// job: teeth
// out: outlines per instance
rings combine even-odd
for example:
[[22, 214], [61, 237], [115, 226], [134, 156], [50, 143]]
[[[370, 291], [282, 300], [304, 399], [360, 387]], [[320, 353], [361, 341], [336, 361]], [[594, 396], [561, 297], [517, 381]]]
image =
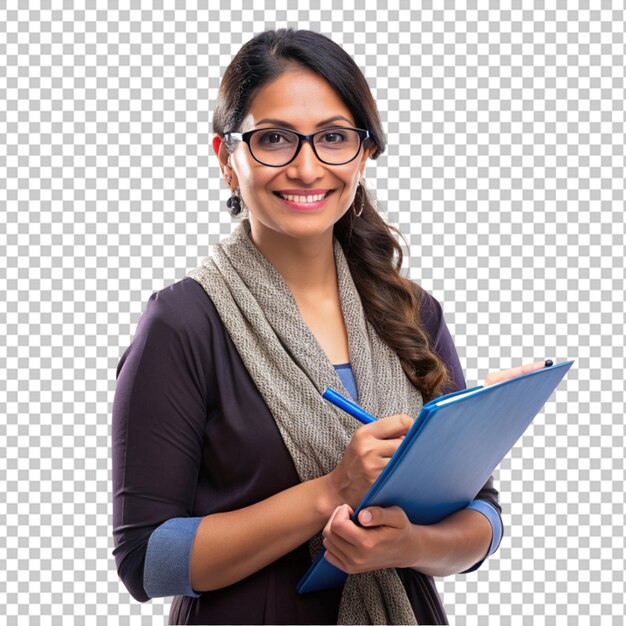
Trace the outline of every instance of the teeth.
[[326, 194], [311, 195], [307, 196], [301, 195], [290, 195], [280, 193], [281, 197], [289, 201], [300, 203], [309, 203], [318, 201], [324, 198]]

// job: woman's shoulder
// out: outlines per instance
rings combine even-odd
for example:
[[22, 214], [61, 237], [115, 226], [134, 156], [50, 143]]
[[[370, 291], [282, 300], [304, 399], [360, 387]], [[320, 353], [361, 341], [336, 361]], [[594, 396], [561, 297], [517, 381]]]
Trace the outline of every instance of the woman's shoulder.
[[201, 285], [191, 277], [186, 276], [181, 279], [159, 290], [153, 292], [148, 299], [143, 315], [144, 321], [163, 326], [175, 331], [198, 332], [203, 333], [210, 327], [217, 329], [222, 327], [221, 321], [213, 303]]
[[432, 335], [435, 335], [442, 322], [443, 312], [440, 302], [429, 292], [416, 281], [412, 281], [414, 285], [419, 301], [419, 313], [421, 325]]

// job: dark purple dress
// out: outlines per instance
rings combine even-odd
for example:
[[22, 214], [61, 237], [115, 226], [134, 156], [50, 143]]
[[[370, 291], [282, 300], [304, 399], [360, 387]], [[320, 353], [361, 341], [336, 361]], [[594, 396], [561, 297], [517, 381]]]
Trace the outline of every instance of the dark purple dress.
[[[133, 598], [143, 603], [149, 599], [143, 587], [143, 573], [147, 542], [153, 530], [169, 518], [194, 517], [246, 507], [300, 482], [295, 467], [266, 404], [256, 388], [208, 295], [196, 281], [187, 277], [151, 295], [131, 343], [119, 360], [112, 418], [113, 494], [113, 533], [118, 574]], [[300, 595], [295, 591], [297, 583], [311, 563], [307, 543], [236, 584], [196, 597], [175, 595], [170, 611], [169, 624], [336, 624], [341, 589]], [[445, 612], [432, 578], [410, 569], [398, 569], [420, 624], [447, 624]], [[432, 340], [432, 344], [451, 372], [455, 385], [447, 391], [465, 388], [461, 366], [438, 302], [428, 294], [421, 317]], [[476, 498], [486, 500], [498, 508], [498, 495], [490, 479]]]

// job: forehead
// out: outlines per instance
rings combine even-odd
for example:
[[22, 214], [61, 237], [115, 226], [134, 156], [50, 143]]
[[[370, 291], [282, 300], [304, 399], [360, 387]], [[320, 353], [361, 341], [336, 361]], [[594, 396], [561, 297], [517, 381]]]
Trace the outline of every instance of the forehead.
[[273, 123], [264, 123], [264, 119], [280, 120], [302, 132], [312, 132], [317, 129], [318, 122], [340, 115], [344, 116], [351, 125], [355, 124], [353, 116], [348, 108], [327, 80], [310, 70], [298, 68], [286, 71], [257, 91], [251, 100], [247, 116], [243, 120], [242, 127], [244, 131], [259, 125], [277, 125]]

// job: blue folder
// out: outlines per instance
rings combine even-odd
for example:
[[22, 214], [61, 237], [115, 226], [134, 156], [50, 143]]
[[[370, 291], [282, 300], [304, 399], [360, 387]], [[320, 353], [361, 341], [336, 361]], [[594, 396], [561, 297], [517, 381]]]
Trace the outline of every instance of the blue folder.
[[[367, 506], [400, 506], [413, 524], [432, 524], [465, 507], [472, 501], [501, 461], [519, 439], [543, 406], [573, 363], [571, 360], [485, 387], [479, 386], [438, 397], [425, 404], [393, 457], [366, 494], [352, 516], [355, 523], [358, 513]], [[323, 549], [297, 586], [297, 591], [303, 593], [338, 587], [345, 583], [347, 574], [326, 561]]]

